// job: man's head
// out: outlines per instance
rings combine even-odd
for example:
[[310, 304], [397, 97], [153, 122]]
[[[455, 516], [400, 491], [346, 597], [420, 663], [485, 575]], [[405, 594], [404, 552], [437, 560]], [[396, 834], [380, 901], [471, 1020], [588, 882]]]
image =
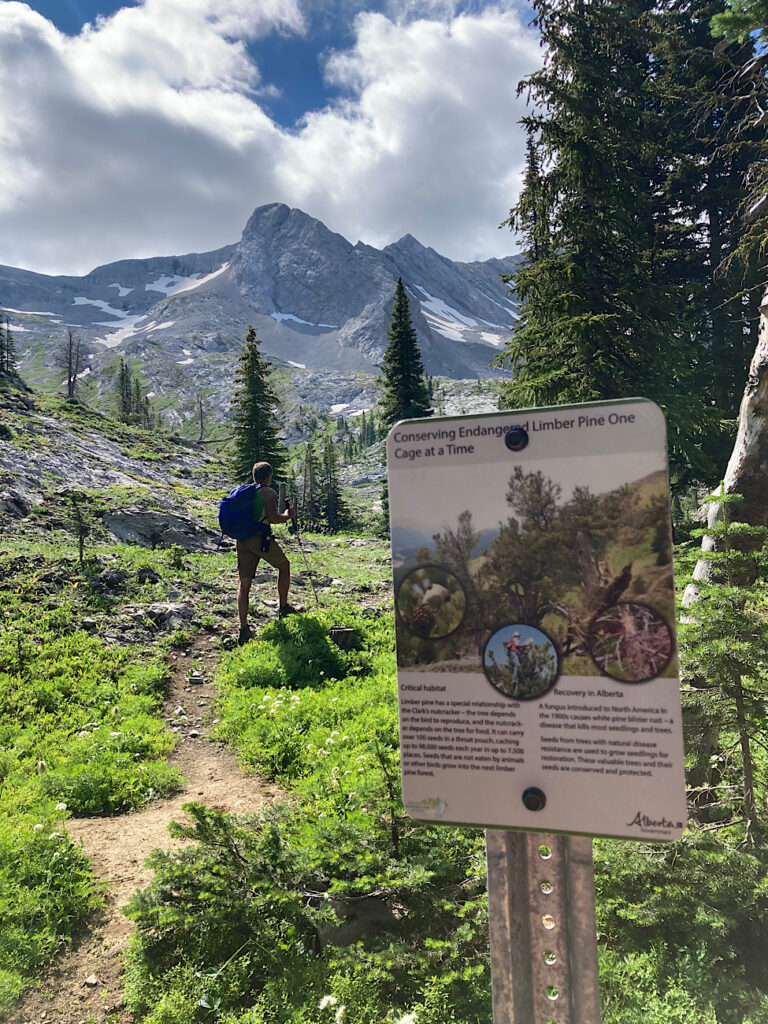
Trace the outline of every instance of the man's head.
[[272, 466], [267, 462], [256, 462], [253, 466], [253, 479], [256, 484], [268, 485], [271, 480], [273, 472]]

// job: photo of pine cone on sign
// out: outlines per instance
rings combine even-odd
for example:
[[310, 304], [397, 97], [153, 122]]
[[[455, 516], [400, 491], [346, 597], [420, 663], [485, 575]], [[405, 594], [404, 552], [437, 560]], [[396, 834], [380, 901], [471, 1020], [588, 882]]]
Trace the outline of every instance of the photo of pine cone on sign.
[[449, 635], [460, 627], [466, 612], [466, 595], [459, 579], [448, 570], [436, 565], [426, 565], [418, 568], [409, 573], [402, 582], [397, 594], [397, 609], [401, 622], [409, 632], [423, 639], [440, 639]]

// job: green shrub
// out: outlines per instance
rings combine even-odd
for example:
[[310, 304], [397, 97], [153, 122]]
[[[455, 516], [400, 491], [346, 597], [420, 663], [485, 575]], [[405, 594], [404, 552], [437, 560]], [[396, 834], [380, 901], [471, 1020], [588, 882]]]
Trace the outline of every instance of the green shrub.
[[63, 941], [73, 936], [82, 922], [101, 902], [88, 861], [62, 830], [57, 830], [58, 818], [50, 813], [35, 820], [35, 815], [5, 815], [0, 821], [0, 1008], [8, 1008], [28, 982], [29, 977], [47, 965]]
[[106, 647], [102, 641], [77, 629], [77, 618], [70, 594], [78, 599], [85, 591], [77, 577], [57, 607], [42, 608], [32, 599], [39, 584], [37, 571], [21, 560], [15, 572], [12, 562], [0, 576], [0, 1007], [8, 1007], [101, 903], [100, 888], [82, 851], [68, 839], [61, 822], [70, 814], [108, 814], [138, 807], [152, 797], [179, 788], [179, 774], [164, 760], [174, 741], [157, 715], [168, 672], [157, 662], [132, 663], [126, 651]]

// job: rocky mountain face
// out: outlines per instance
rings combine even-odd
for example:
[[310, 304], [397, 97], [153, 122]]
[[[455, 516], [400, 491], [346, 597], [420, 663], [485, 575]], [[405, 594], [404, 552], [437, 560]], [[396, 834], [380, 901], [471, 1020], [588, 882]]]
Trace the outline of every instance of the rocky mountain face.
[[396, 281], [401, 276], [410, 296], [412, 316], [427, 373], [457, 380], [490, 376], [489, 362], [506, 341], [516, 318], [515, 305], [499, 275], [514, 272], [516, 258], [472, 263], [452, 262], [408, 235], [381, 251], [359, 242], [354, 245], [302, 211], [275, 204], [258, 208], [248, 221], [240, 242], [209, 253], [122, 261], [99, 267], [84, 277], [48, 276], [0, 266], [0, 303], [11, 324], [23, 375], [34, 385], [57, 388], [61, 375], [56, 358], [71, 327], [81, 340], [84, 359], [81, 380], [89, 399], [107, 398], [121, 357], [127, 360], [142, 377], [170, 426], [178, 428], [194, 417], [201, 401], [209, 417], [224, 419], [231, 394], [233, 369], [249, 323], [256, 327], [264, 352], [285, 374], [285, 395], [294, 408], [303, 405], [322, 412], [351, 414], [372, 405], [376, 395], [375, 376], [385, 348]]

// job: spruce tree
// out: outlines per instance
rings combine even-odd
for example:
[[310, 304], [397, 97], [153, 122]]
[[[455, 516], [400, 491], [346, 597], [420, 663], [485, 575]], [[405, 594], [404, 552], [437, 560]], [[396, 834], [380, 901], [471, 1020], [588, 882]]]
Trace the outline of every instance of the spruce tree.
[[699, 600], [688, 604], [681, 627], [681, 648], [684, 660], [685, 700], [694, 729], [722, 737], [715, 750], [704, 744], [710, 767], [716, 763], [718, 782], [694, 789], [694, 806], [705, 819], [727, 820], [736, 807], [749, 835], [758, 827], [758, 783], [763, 791], [766, 777], [755, 748], [763, 749], [766, 697], [765, 651], [768, 644], [768, 624], [763, 613], [768, 577], [764, 546], [768, 528], [735, 521], [731, 509], [744, 499], [738, 494], [726, 494], [724, 485], [706, 501], [719, 506], [721, 515], [715, 524], [694, 532], [715, 542], [703, 555], [711, 565], [710, 577], [693, 581]]
[[129, 423], [131, 419], [132, 407], [132, 395], [131, 376], [129, 368], [121, 358], [116, 384], [118, 408], [118, 419], [122, 422]]
[[679, 463], [690, 463], [702, 471], [713, 469], [695, 443], [710, 420], [705, 404], [693, 387], [693, 361], [683, 316], [687, 293], [669, 279], [664, 236], [659, 232], [659, 189], [665, 173], [658, 142], [665, 125], [656, 90], [650, 0], [535, 0], [536, 20], [546, 51], [544, 66], [524, 83], [537, 111], [524, 119], [529, 138], [525, 188], [508, 222], [523, 234], [526, 260], [514, 279], [521, 306], [521, 324], [500, 359], [515, 370], [504, 397], [510, 405], [544, 405], [642, 395], [656, 400], [667, 411], [672, 447]]
[[[744, 44], [716, 42], [709, 21], [724, 9], [724, 0], [670, 0], [655, 14], [659, 30], [653, 53], [659, 106], [665, 112], [663, 137], [657, 139], [666, 173], [661, 195], [663, 215], [657, 220], [657, 230], [665, 241], [669, 279], [686, 292], [685, 319], [695, 354], [695, 387], [721, 420], [736, 419], [744, 379], [758, 335], [759, 275], [756, 263], [738, 269], [730, 259], [740, 243], [745, 228], [739, 211], [746, 172], [758, 155], [760, 134], [754, 125], [746, 125], [734, 134], [733, 125], [742, 122], [750, 107], [731, 71], [755, 54], [751, 39]], [[715, 431], [705, 443], [719, 470], [725, 461], [730, 441], [727, 431]]]
[[233, 419], [234, 443], [231, 459], [231, 470], [237, 480], [250, 481], [253, 464], [257, 461], [270, 462], [277, 477], [286, 461], [286, 452], [279, 437], [276, 413], [278, 401], [270, 382], [270, 363], [261, 355], [255, 329], [249, 326], [246, 336], [244, 349], [239, 359], [235, 377], [235, 390], [231, 404]]
[[347, 522], [349, 515], [348, 507], [342, 496], [338, 475], [338, 458], [335, 446], [330, 438], [326, 437], [324, 441], [322, 452], [321, 472], [322, 484], [320, 490], [320, 517], [330, 533], [336, 533]]
[[383, 358], [382, 365], [384, 376], [384, 393], [379, 406], [382, 419], [388, 427], [402, 419], [430, 416], [431, 410], [424, 369], [418, 345], [417, 336], [411, 322], [408, 299], [402, 280], [398, 278], [391, 323], [388, 333], [389, 343]]
[[321, 523], [320, 490], [318, 483], [318, 467], [313, 445], [311, 441], [306, 442], [302, 471], [303, 481], [301, 495], [301, 509], [300, 514], [303, 525], [316, 530]]

